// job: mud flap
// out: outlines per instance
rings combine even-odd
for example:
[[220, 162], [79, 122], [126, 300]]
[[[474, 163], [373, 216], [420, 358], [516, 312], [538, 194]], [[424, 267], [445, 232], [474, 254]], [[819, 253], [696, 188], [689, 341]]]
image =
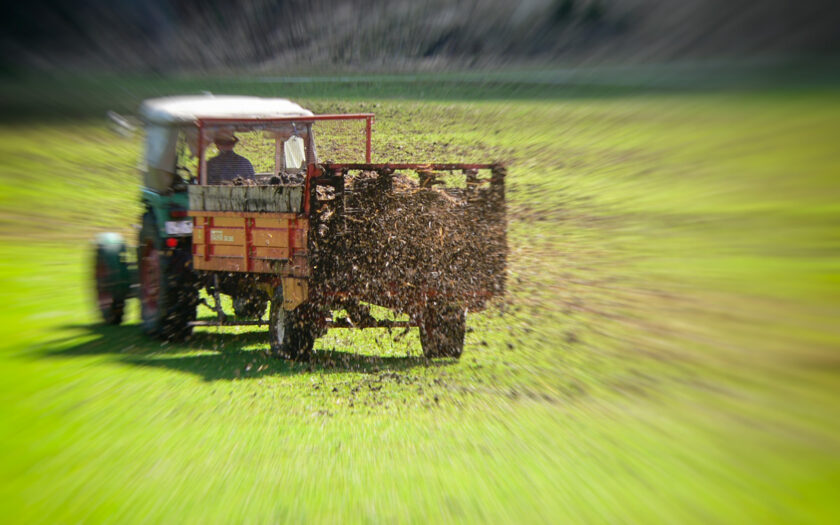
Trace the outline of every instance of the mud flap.
[[291, 311], [308, 299], [308, 281], [305, 279], [290, 277], [282, 277], [283, 302], [283, 308], [288, 311]]

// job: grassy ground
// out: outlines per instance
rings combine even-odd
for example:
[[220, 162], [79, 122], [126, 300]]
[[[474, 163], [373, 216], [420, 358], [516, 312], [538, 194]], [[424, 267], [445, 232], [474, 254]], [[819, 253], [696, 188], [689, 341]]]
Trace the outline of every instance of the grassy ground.
[[[510, 167], [510, 294], [503, 309], [469, 317], [466, 352], [461, 361], [424, 362], [415, 333], [332, 331], [318, 342], [313, 363], [292, 365], [263, 357], [267, 335], [256, 329], [201, 329], [187, 345], [163, 345], [140, 336], [134, 304], [126, 326], [98, 325], [91, 298], [90, 240], [95, 232], [116, 228], [130, 235], [137, 216], [139, 139], [116, 137], [100, 119], [81, 118], [108, 98], [77, 92], [79, 117], [9, 122], [0, 127], [0, 299], [3, 305], [0, 371], [0, 513], [10, 522], [524, 521], [531, 522], [832, 522], [840, 518], [835, 492], [840, 479], [837, 412], [840, 276], [837, 136], [840, 132], [840, 93], [826, 89], [713, 93], [602, 93], [595, 97], [513, 91], [505, 101], [503, 86], [492, 96], [416, 92], [354, 89], [346, 100], [341, 85], [325, 84], [293, 92], [314, 111], [376, 111], [374, 160], [507, 161]], [[140, 85], [120, 102], [135, 103], [140, 94], [193, 89], [199, 81]], [[285, 85], [237, 83], [230, 91], [287, 94]]]

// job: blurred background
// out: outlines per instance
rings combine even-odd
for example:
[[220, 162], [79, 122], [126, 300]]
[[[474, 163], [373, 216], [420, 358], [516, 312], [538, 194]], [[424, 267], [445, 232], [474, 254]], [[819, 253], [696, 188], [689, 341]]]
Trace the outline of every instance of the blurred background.
[[38, 1], [10, 6], [3, 23], [4, 62], [10, 66], [103, 69], [125, 72], [284, 72], [291, 68], [321, 73], [333, 71], [372, 72], [458, 70], [518, 65], [621, 65], [690, 60], [779, 59], [837, 52], [836, 15], [833, 1], [814, 2], [693, 0], [677, 3], [658, 0], [530, 0], [514, 3], [490, 0], [461, 2], [289, 1], [226, 2], [222, 1], [120, 1], [88, 0], [80, 2]]
[[[34, 0], [4, 5], [0, 36], [0, 370], [0, 510], [10, 522], [430, 522], [767, 522], [832, 523], [840, 519], [838, 418], [840, 319], [840, 7], [833, 1], [736, 0], [302, 1]], [[290, 363], [268, 357], [265, 328], [199, 328], [187, 343], [169, 344], [143, 337], [133, 300], [121, 327], [101, 324], [93, 296], [92, 239], [103, 231], [120, 232], [133, 244], [139, 228], [143, 124], [136, 111], [147, 97], [207, 93], [286, 97], [317, 113], [374, 112], [373, 161], [504, 162], [507, 166], [508, 261], [506, 297], [488, 311], [468, 317], [465, 353], [460, 360], [424, 360], [416, 332], [332, 330], [317, 342], [311, 362]]]

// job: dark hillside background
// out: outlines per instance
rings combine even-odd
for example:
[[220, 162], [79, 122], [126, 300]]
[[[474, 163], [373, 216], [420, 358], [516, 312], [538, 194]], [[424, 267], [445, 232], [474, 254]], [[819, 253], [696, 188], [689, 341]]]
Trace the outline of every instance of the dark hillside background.
[[840, 51], [840, 3], [835, 1], [667, 0], [480, 0], [451, 1], [297, 0], [235, 2], [214, 0], [35, 0], [7, 4], [2, 19], [2, 65], [7, 72], [22, 69], [74, 69], [145, 72], [306, 71], [338, 70], [373, 71], [435, 70], [494, 67], [510, 64], [623, 64], [719, 59], [787, 59], [799, 57], [832, 55]]

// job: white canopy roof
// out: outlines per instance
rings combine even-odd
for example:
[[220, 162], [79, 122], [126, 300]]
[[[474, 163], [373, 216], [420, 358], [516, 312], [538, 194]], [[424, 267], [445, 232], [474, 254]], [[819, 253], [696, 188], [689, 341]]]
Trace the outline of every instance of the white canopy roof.
[[313, 116], [312, 112], [286, 99], [278, 98], [268, 98], [245, 96], [217, 96], [208, 94], [196, 96], [177, 96], [151, 99], [144, 101], [140, 108], [140, 113], [142, 117], [151, 123], [168, 125], [177, 124], [191, 123], [198, 118], [277, 118], [307, 116]]

